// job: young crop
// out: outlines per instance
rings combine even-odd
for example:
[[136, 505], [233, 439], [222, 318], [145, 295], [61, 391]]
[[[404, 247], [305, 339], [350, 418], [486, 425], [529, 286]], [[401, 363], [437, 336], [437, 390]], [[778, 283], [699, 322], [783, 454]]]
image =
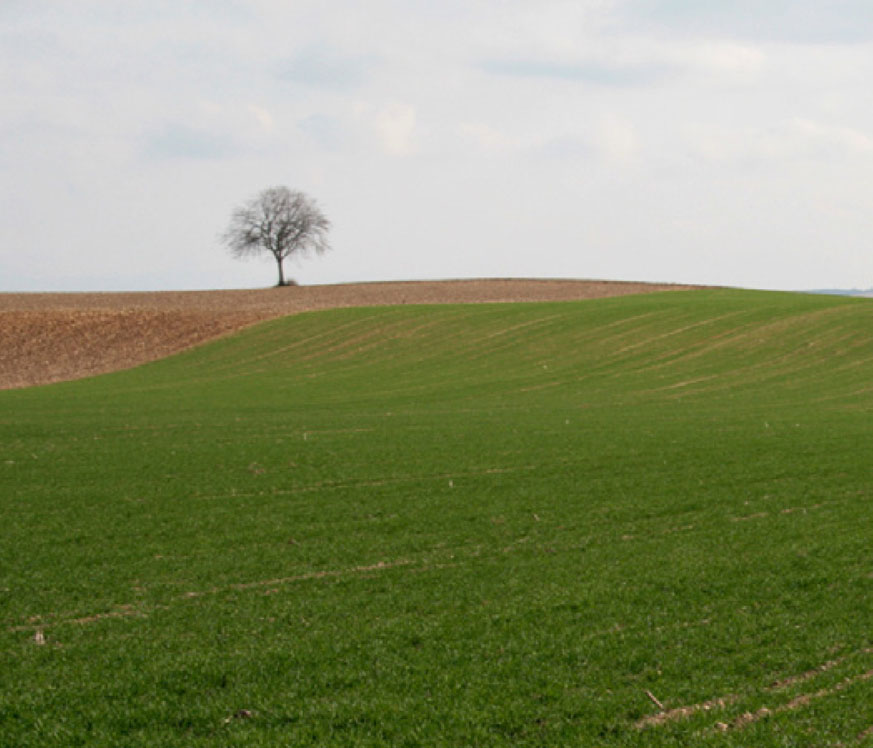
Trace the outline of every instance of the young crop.
[[0, 602], [2, 617], [0, 744], [22, 746], [112, 745], [753, 745], [758, 746], [863, 744], [873, 726], [873, 659], [868, 456], [873, 448], [869, 301], [741, 291], [687, 291], [570, 303], [393, 307], [318, 312], [271, 322], [178, 356], [119, 374], [0, 394]]

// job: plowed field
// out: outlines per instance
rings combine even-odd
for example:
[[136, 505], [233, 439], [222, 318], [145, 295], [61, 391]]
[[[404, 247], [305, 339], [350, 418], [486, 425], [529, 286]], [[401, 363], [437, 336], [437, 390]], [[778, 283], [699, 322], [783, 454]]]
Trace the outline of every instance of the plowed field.
[[312, 310], [343, 307], [408, 304], [516, 302], [572, 300], [681, 289], [689, 286], [601, 281], [496, 279], [482, 280], [394, 282], [291, 287], [250, 290], [132, 293], [44, 293], [0, 294], [0, 389], [24, 387], [78, 378], [136, 366], [176, 352], [262, 320]]

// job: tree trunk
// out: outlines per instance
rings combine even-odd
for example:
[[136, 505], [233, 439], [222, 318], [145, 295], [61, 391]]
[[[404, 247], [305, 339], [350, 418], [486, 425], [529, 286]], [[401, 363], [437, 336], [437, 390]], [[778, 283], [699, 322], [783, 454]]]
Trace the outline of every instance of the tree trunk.
[[279, 275], [279, 279], [278, 286], [281, 287], [287, 285], [284, 277], [283, 264], [283, 258], [277, 258], [278, 269]]

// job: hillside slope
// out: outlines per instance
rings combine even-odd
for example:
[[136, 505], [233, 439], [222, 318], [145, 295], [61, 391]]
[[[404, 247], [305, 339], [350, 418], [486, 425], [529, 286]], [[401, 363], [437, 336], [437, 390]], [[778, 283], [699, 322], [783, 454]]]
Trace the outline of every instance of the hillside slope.
[[[443, 386], [463, 392], [493, 389], [502, 399], [512, 387], [524, 392], [551, 391], [558, 399], [569, 392], [593, 392], [609, 400], [634, 396], [650, 404], [698, 395], [735, 397], [740, 392], [763, 399], [784, 395], [794, 407], [796, 393], [807, 389], [816, 400], [843, 391], [866, 392], [867, 365], [873, 356], [873, 341], [868, 334], [872, 307], [866, 300], [784, 293], [726, 290], [700, 290], [599, 299], [594, 303], [533, 303], [521, 305], [453, 305], [340, 309], [278, 320], [142, 370], [144, 378], [156, 385], [166, 376], [178, 387], [190, 376], [213, 387], [236, 388], [244, 380], [267, 390], [258, 396], [267, 399], [274, 383], [277, 396], [286, 405], [300, 397], [312, 404], [323, 389], [331, 400], [358, 391], [357, 397], [394, 398], [406, 389], [434, 394]], [[367, 391], [361, 391], [360, 376], [367, 376]], [[132, 372], [128, 382], [140, 381]]]
[[404, 306], [323, 310], [274, 320], [136, 369], [44, 387], [0, 391], [0, 507], [5, 527], [0, 539], [0, 733], [9, 745], [277, 745], [714, 746], [863, 745], [873, 732], [873, 535], [870, 524], [873, 387], [873, 303], [867, 300], [728, 290], [702, 290], [561, 303]]
[[22, 387], [78, 378], [131, 367], [160, 358], [262, 320], [312, 310], [342, 307], [434, 303], [462, 303], [571, 300], [650, 292], [685, 287], [624, 282], [547, 280], [492, 279], [486, 280], [392, 282], [205, 292], [0, 294], [0, 389]]

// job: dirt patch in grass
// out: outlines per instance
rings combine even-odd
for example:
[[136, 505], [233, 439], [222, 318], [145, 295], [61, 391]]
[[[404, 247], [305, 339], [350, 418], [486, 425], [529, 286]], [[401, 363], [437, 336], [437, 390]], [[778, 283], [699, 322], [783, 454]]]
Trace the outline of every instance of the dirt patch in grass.
[[642, 718], [635, 723], [635, 727], [639, 729], [666, 724], [680, 720], [702, 711], [707, 712], [726, 708], [739, 699], [734, 694], [697, 704], [687, 705], [664, 711]]
[[32, 293], [0, 294], [0, 389], [17, 388], [79, 378], [132, 367], [155, 360], [263, 320], [306, 311], [331, 308], [407, 304], [517, 302], [573, 300], [693, 288], [681, 285], [602, 281], [491, 279], [479, 280], [395, 282], [286, 287], [254, 290], [106, 293]]

